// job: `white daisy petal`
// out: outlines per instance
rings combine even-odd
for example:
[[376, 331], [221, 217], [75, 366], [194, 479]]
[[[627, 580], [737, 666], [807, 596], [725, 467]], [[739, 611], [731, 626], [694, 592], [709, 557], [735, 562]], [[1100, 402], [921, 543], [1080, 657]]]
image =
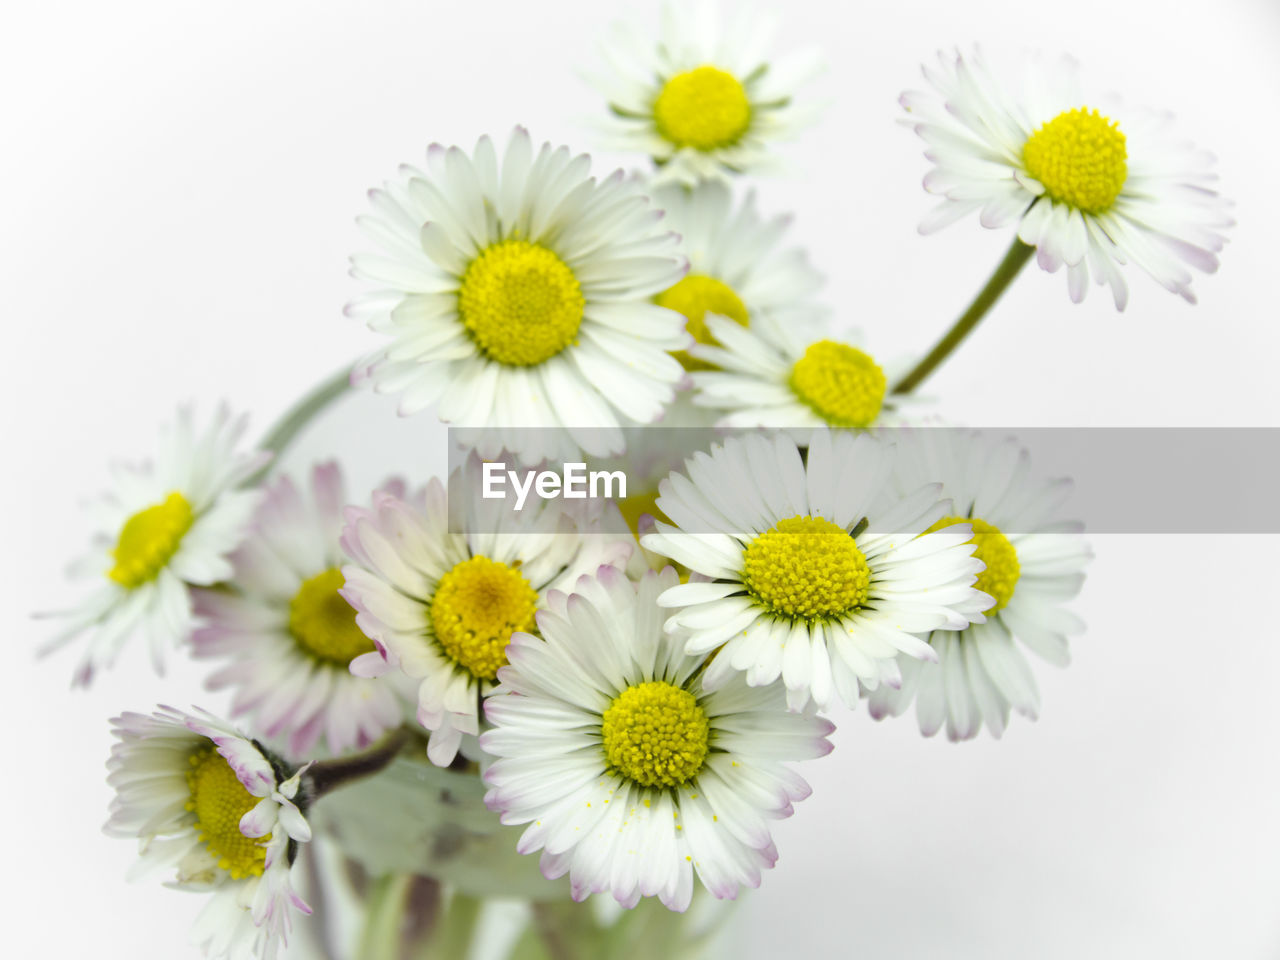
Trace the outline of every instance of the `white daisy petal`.
[[[347, 310], [393, 340], [369, 365], [360, 381], [401, 397], [400, 412], [406, 415], [437, 404], [440, 418], [460, 426], [493, 428], [502, 438], [487, 454], [497, 454], [502, 446], [534, 463], [542, 458], [531, 445], [543, 442], [516, 427], [542, 427], [562, 432], [570, 450], [590, 441], [589, 428], [617, 429], [619, 417], [646, 424], [658, 417], [683, 373], [664, 352], [684, 343], [677, 325], [648, 298], [678, 281], [685, 265], [672, 248], [673, 239], [635, 180], [615, 176], [599, 183], [589, 175], [590, 158], [544, 144], [536, 156], [527, 131], [516, 129], [500, 162], [491, 140], [482, 137], [473, 155], [434, 144], [428, 151], [426, 172], [406, 168], [400, 181], [370, 195], [378, 216], [370, 235], [392, 255], [352, 257], [354, 274], [382, 288], [354, 300]], [[625, 324], [619, 318], [641, 316], [657, 322]]]
[[[896, 500], [888, 488], [892, 463], [883, 444], [872, 435], [830, 434], [820, 429], [809, 438], [809, 459], [802, 463], [796, 443], [780, 433], [771, 443], [755, 435], [730, 439], [686, 463], [687, 476], [676, 473], [663, 482], [659, 506], [676, 524], [642, 538], [645, 548], [672, 558], [709, 580], [672, 588], [658, 599], [663, 606], [678, 608], [669, 621], [669, 630], [678, 631], [688, 655], [703, 655], [725, 644], [707, 683], [716, 687], [732, 671], [740, 671], [749, 685], [766, 685], [782, 676], [792, 708], [799, 709], [811, 698], [824, 705], [833, 692], [857, 696], [855, 678], [876, 682], [881, 675], [898, 676], [898, 667], [880, 667], [900, 655], [933, 656], [922, 635], [943, 626], [968, 624], [985, 598], [970, 586], [981, 567], [960, 534], [928, 533], [915, 540], [932, 519], [942, 515], [938, 485], [922, 485], [915, 495]], [[731, 535], [705, 533], [709, 518], [712, 525], [740, 532]], [[908, 530], [905, 536], [870, 533], [884, 528]]]
[[770, 144], [792, 138], [797, 130], [812, 120], [817, 108], [795, 99], [797, 91], [817, 70], [818, 58], [810, 52], [770, 60], [767, 53], [774, 24], [751, 9], [736, 11], [722, 22], [710, 0], [664, 5], [659, 36], [643, 37], [632, 28], [617, 24], [604, 51], [605, 64], [591, 78], [609, 102], [610, 116], [601, 131], [611, 149], [648, 151], [660, 163], [657, 175], [662, 181], [690, 185], [713, 179], [722, 181], [743, 172], [768, 168]]
[[191, 410], [182, 409], [175, 424], [164, 429], [155, 463], [117, 468], [115, 491], [104, 500], [103, 517], [112, 517], [111, 526], [96, 532], [95, 542], [113, 545], [82, 566], [84, 573], [101, 578], [101, 585], [77, 607], [56, 615], [67, 619], [64, 629], [43, 648], [45, 653], [88, 633], [88, 644], [73, 682], [85, 686], [100, 669], [110, 666], [130, 634], [137, 632], [149, 638], [154, 666], [161, 671], [166, 650], [186, 639], [192, 625], [190, 587], [211, 585], [231, 574], [230, 556], [246, 535], [260, 492], [235, 489], [267, 462], [269, 454], [237, 452], [246, 421], [221, 408], [203, 432], [197, 432]]
[[1229, 204], [1213, 190], [1213, 176], [1201, 152], [1170, 134], [1163, 123], [1152, 124], [1148, 114], [1118, 102], [1108, 103], [1104, 114], [1081, 100], [1074, 61], [1047, 62], [1030, 57], [1018, 72], [991, 70], [980, 50], [969, 54], [940, 54], [938, 63], [924, 69], [932, 91], [905, 93], [901, 100], [934, 165], [925, 178], [925, 188], [946, 198], [921, 224], [921, 232], [931, 233], [977, 210], [984, 228], [1015, 226], [1019, 241], [1035, 248], [1039, 265], [1051, 273], [1066, 263], [1069, 296], [1078, 303], [1084, 298], [1091, 277], [1112, 287], [1117, 310], [1125, 308], [1128, 290], [1118, 265], [1132, 262], [1170, 290], [1194, 302], [1186, 264], [1207, 273], [1214, 270], [1230, 224]]
[[310, 840], [310, 827], [291, 797], [297, 793], [297, 775], [280, 784], [273, 765], [257, 746], [223, 722], [205, 713], [188, 714], [162, 707], [150, 716], [128, 713], [112, 719], [114, 737], [107, 781], [116, 793], [106, 833], [139, 840], [142, 868], [173, 871], [172, 886], [208, 893], [210, 899], [193, 928], [192, 936], [210, 958], [260, 957], [272, 960], [284, 944], [295, 912], [310, 914], [310, 908], [293, 889], [290, 875], [297, 843]]
[[[705, 687], [699, 659], [673, 651], [670, 660], [630, 656], [631, 651], [669, 646], [657, 597], [678, 587], [674, 571], [649, 572], [638, 585], [605, 567], [599, 580], [583, 577], [563, 608], [575, 614], [563, 621], [548, 613], [542, 640], [516, 638], [511, 663], [485, 706], [493, 728], [481, 735], [480, 745], [496, 758], [486, 770], [487, 802], [508, 823], [529, 823], [519, 843], [520, 852], [542, 851], [541, 865], [548, 877], [568, 873], [574, 898], [607, 891], [626, 908], [654, 895], [672, 910], [687, 909], [693, 872], [718, 897], [735, 897], [741, 885], [758, 885], [761, 871], [776, 859], [767, 821], [790, 814], [792, 802], [808, 794], [808, 786], [781, 764], [826, 754], [832, 725], [808, 714], [786, 714], [779, 688], [752, 689], [737, 676], [714, 690]], [[588, 650], [616, 665], [595, 675], [606, 687], [597, 700], [576, 695], [563, 682], [565, 671], [543, 670], [537, 662], [580, 663]]]
[[[228, 661], [219, 686], [233, 686], [237, 713], [249, 714], [256, 733], [286, 745], [293, 756], [308, 756], [322, 736], [332, 754], [365, 747], [412, 713], [406, 685], [393, 676], [382, 681], [352, 674], [352, 660], [377, 653], [373, 642], [358, 628], [355, 611], [339, 592], [348, 586], [341, 570], [340, 536], [344, 521], [337, 505], [345, 501], [341, 471], [335, 462], [314, 467], [307, 497], [285, 476], [267, 486], [248, 541], [232, 557], [233, 571], [221, 589], [196, 592], [196, 611], [202, 622], [191, 638], [195, 657]], [[409, 621], [401, 594], [393, 593], [396, 604], [377, 604], [381, 615], [403, 628]], [[268, 580], [261, 576], [269, 557], [288, 558]]]
[[943, 529], [932, 537], [946, 537], [953, 527], [972, 533], [976, 557], [985, 564], [972, 593], [982, 601], [957, 608], [972, 622], [955, 632], [935, 632], [928, 639], [937, 663], [913, 660], [907, 653], [898, 658], [904, 680], [900, 690], [882, 687], [864, 689], [874, 718], [901, 715], [915, 698], [921, 732], [930, 737], [945, 723], [952, 739], [975, 738], [984, 724], [994, 737], [1002, 736], [1012, 710], [1034, 718], [1039, 712], [1039, 695], [1031, 668], [1018, 643], [1052, 664], [1063, 667], [1069, 663], [1068, 636], [1083, 631], [1081, 620], [1060, 605], [1078, 594], [1090, 551], [1079, 533], [1053, 532], [1065, 527], [1060, 513], [1069, 485], [1032, 479], [1027, 451], [1010, 438], [954, 429], [898, 430], [899, 464], [895, 481], [901, 490], [926, 481], [941, 484], [943, 496], [950, 500], [952, 515], [938, 521]]

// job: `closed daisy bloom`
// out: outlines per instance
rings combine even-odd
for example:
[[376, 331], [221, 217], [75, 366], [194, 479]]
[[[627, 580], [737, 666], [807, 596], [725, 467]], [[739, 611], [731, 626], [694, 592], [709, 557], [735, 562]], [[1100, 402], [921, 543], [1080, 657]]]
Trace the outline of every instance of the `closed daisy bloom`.
[[231, 576], [230, 555], [242, 540], [261, 494], [238, 488], [270, 458], [268, 453], [243, 453], [238, 448], [247, 420], [232, 417], [224, 407], [203, 431], [197, 430], [191, 410], [182, 409], [175, 424], [163, 430], [157, 460], [137, 465], [119, 465], [114, 471], [113, 488], [97, 506], [93, 551], [75, 564], [73, 572], [95, 579], [96, 585], [78, 607], [50, 615], [66, 620], [62, 629], [41, 650], [46, 653], [88, 633], [88, 645], [73, 678], [76, 685], [88, 685], [97, 671], [112, 664], [128, 639], [137, 633], [147, 638], [155, 670], [162, 671], [165, 651], [188, 636], [193, 625], [190, 587], [212, 585]]
[[[335, 462], [315, 467], [305, 492], [287, 476], [272, 482], [256, 515], [250, 536], [232, 557], [234, 573], [219, 590], [201, 590], [196, 593], [196, 611], [203, 625], [192, 635], [195, 657], [230, 661], [207, 680], [211, 689], [233, 688], [233, 713], [251, 716], [253, 729], [263, 737], [283, 741], [292, 757], [307, 756], [321, 738], [333, 754], [368, 745], [404, 719], [405, 701], [395, 679], [377, 680], [352, 675], [350, 664], [361, 656], [375, 653], [374, 643], [357, 627], [355, 611], [339, 592], [345, 582], [340, 569], [345, 561], [339, 542], [347, 498], [340, 469]], [[390, 492], [403, 492], [402, 485], [392, 484]]]
[[1232, 224], [1227, 203], [1214, 191], [1213, 157], [1172, 134], [1169, 115], [1084, 96], [1075, 61], [1065, 56], [1052, 61], [1029, 57], [1015, 69], [994, 71], [979, 51], [969, 54], [941, 53], [936, 64], [923, 69], [932, 91], [904, 93], [901, 99], [934, 167], [925, 177], [925, 189], [946, 198], [919, 227], [926, 234], [974, 212], [988, 228], [1014, 227], [1021, 242], [1035, 248], [1038, 265], [1053, 273], [1065, 265], [1070, 296], [1077, 303], [1084, 298], [1090, 280], [1110, 286], [1118, 310], [1125, 307], [1129, 291], [1120, 267], [1131, 262], [1167, 289], [1194, 303], [1191, 268], [1213, 273], [1225, 240], [1221, 231]]
[[950, 503], [948, 515], [934, 523], [932, 529], [949, 529], [964, 523], [972, 527], [976, 555], [985, 565], [975, 587], [985, 595], [982, 610], [986, 618], [960, 631], [932, 633], [928, 638], [938, 657], [930, 662], [901, 658], [902, 682], [900, 689], [881, 687], [867, 693], [872, 717], [903, 714], [914, 698], [920, 730], [930, 737], [944, 725], [951, 740], [973, 739], [984, 726], [998, 739], [1007, 727], [1011, 710], [1036, 719], [1040, 706], [1039, 691], [1023, 648], [1060, 668], [1069, 664], [1068, 636], [1084, 630], [1080, 619], [1062, 606], [1080, 591], [1091, 552], [1080, 533], [1081, 523], [1062, 518], [1061, 507], [1071, 488], [1068, 481], [1035, 481], [1030, 475], [1030, 455], [1013, 439], [951, 429], [931, 429], [902, 434], [897, 482], [905, 489], [927, 476], [940, 479]]
[[[342, 542], [351, 563], [341, 568], [346, 583], [340, 592], [357, 611], [357, 623], [376, 645], [378, 655], [362, 658], [353, 669], [372, 677], [397, 669], [418, 682], [418, 720], [429, 731], [428, 758], [444, 767], [456, 757], [464, 735], [479, 734], [479, 700], [492, 689], [513, 633], [535, 629], [534, 613], [544, 604], [547, 590], [572, 584], [582, 573], [605, 563], [625, 563], [630, 553], [629, 537], [583, 536], [554, 500], [530, 501], [520, 513], [509, 510], [505, 501], [472, 499], [466, 515], [451, 534], [446, 487], [435, 478], [419, 494], [406, 498], [383, 492], [375, 493], [371, 509], [349, 507]], [[465, 468], [474, 475], [468, 489], [479, 490], [479, 460], [473, 456]]]
[[213, 894], [193, 928], [193, 939], [210, 958], [270, 960], [287, 938], [294, 910], [309, 914], [311, 908], [293, 891], [289, 871], [299, 843], [310, 841], [311, 831], [295, 800], [302, 770], [288, 776], [252, 742], [206, 712], [190, 715], [164, 706], [150, 716], [127, 712], [111, 721], [117, 743], [112, 747], [108, 780], [115, 792], [106, 832], [113, 836], [139, 839], [141, 859], [133, 874], [164, 870], [177, 872], [171, 886]]
[[815, 110], [801, 106], [794, 95], [817, 71], [821, 63], [811, 52], [775, 58], [768, 53], [775, 22], [747, 9], [722, 17], [714, 2], [664, 3], [659, 36], [656, 41], [631, 25], [616, 25], [604, 49], [605, 68], [592, 78], [607, 99], [612, 116], [605, 132], [614, 147], [645, 153], [655, 159], [658, 180], [688, 184], [753, 171], [772, 164], [771, 146], [789, 139], [812, 120]]
[[741, 428], [761, 427], [786, 429], [855, 428], [891, 425], [899, 420], [898, 411], [907, 398], [887, 392], [898, 372], [894, 367], [887, 372], [875, 358], [854, 343], [831, 339], [805, 339], [803, 330], [777, 329], [770, 338], [714, 315], [706, 319], [717, 346], [697, 345], [691, 351], [708, 369], [693, 372], [694, 404], [720, 412], [717, 426]]
[[689, 459], [684, 470], [663, 481], [656, 506], [671, 520], [642, 538], [644, 547], [686, 566], [695, 576], [661, 594], [659, 604], [676, 609], [666, 627], [684, 632], [686, 653], [701, 657], [719, 650], [708, 671], [707, 684], [714, 686], [736, 671], [745, 672], [747, 684], [761, 687], [782, 678], [791, 707], [801, 708], [811, 699], [825, 707], [835, 691], [851, 707], [859, 698], [859, 683], [869, 688], [900, 683], [899, 655], [936, 659], [937, 653], [920, 635], [967, 626], [981, 597], [972, 586], [981, 567], [966, 527], [925, 533], [944, 513], [937, 484], [925, 484], [900, 498], [891, 491], [892, 450], [868, 434], [813, 432], [805, 458], [789, 435], [735, 437]]
[[711, 692], [702, 685], [704, 657], [685, 655], [680, 640], [666, 631], [657, 597], [680, 582], [674, 571], [648, 572], [637, 586], [616, 568], [603, 567], [595, 578], [582, 577], [571, 596], [553, 591], [537, 619], [541, 638], [522, 633], [513, 636], [498, 690], [485, 703], [493, 728], [481, 736], [481, 747], [498, 758], [486, 769], [487, 802], [507, 824], [529, 824], [518, 843], [521, 852], [541, 851], [541, 867], [549, 878], [568, 874], [574, 899], [608, 891], [623, 906], [633, 907], [641, 897], [656, 896], [670, 909], [685, 910], [690, 903], [694, 874], [718, 898], [735, 898], [741, 886], [755, 887], [777, 857], [767, 821], [790, 816], [793, 803], [809, 795], [809, 786], [784, 764], [828, 754], [832, 724], [816, 716], [786, 712], [779, 687], [750, 688], [738, 678]]
[[[544, 144], [536, 152], [527, 131], [517, 128], [500, 159], [489, 137], [482, 137], [471, 154], [434, 144], [427, 151], [426, 171], [403, 166], [399, 179], [369, 193], [373, 211], [359, 223], [385, 252], [352, 257], [353, 274], [379, 288], [349, 304], [348, 312], [392, 339], [356, 376], [379, 392], [399, 394], [402, 415], [437, 404], [441, 420], [465, 426], [597, 428], [578, 437], [595, 446], [589, 453], [617, 452], [620, 424], [653, 422], [672, 398], [683, 371], [668, 353], [687, 344], [681, 316], [651, 303], [651, 297], [676, 283], [686, 268], [676, 249], [677, 237], [666, 229], [638, 182], [617, 172], [600, 183], [589, 175], [590, 158]], [[518, 450], [529, 463], [555, 452]]]
[[[708, 315], [724, 317], [739, 325], [768, 333], [776, 329], [797, 335], [814, 332], [823, 316], [812, 300], [823, 279], [800, 248], [779, 248], [790, 217], [761, 218], [752, 193], [736, 204], [729, 186], [723, 182], [709, 181], [690, 189], [677, 186], [660, 187], [654, 191], [654, 202], [666, 212], [666, 223], [681, 235], [681, 248], [689, 263], [689, 273], [655, 298], [656, 302], [686, 316], [688, 332], [698, 344], [715, 344], [708, 325]], [[687, 369], [707, 369], [707, 363], [682, 352], [677, 355]]]

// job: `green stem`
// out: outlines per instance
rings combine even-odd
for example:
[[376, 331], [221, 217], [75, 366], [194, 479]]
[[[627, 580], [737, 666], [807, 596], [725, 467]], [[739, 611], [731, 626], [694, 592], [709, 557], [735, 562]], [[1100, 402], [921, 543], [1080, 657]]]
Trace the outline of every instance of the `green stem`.
[[364, 752], [341, 757], [313, 762], [303, 777], [303, 798], [308, 805], [326, 794], [351, 782], [377, 774], [387, 767], [413, 738], [413, 732], [403, 726], [391, 732]]
[[288, 446], [311, 420], [349, 389], [351, 372], [350, 368], [344, 368], [316, 386], [298, 401], [270, 429], [259, 444], [259, 449], [273, 453], [272, 461], [246, 481], [245, 486], [251, 486], [260, 482]]
[[455, 891], [443, 908], [442, 914], [427, 937], [417, 948], [404, 951], [401, 955], [414, 960], [464, 960], [470, 953], [484, 903], [482, 899], [463, 894]]
[[895, 394], [906, 394], [918, 387], [966, 337], [997, 301], [1030, 258], [1035, 249], [1015, 237], [1012, 244], [993, 274], [969, 306], [952, 327], [933, 348], [891, 391]]
[[365, 915], [358, 956], [363, 960], [398, 960], [400, 953], [400, 933], [404, 920], [403, 909], [413, 878], [410, 874], [390, 874], [378, 879], [365, 903]]

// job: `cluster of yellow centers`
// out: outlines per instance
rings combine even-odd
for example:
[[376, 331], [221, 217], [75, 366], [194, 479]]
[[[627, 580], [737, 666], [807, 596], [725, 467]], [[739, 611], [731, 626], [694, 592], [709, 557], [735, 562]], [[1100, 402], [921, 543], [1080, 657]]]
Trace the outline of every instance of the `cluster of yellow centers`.
[[260, 801], [243, 786], [232, 767], [210, 744], [190, 755], [190, 768], [186, 774], [190, 795], [185, 809], [195, 813], [198, 836], [220, 868], [229, 872], [233, 879], [263, 875], [265, 860], [265, 845], [271, 837], [249, 838], [240, 832], [240, 819]]
[[[724, 316], [745, 327], [749, 325], [749, 313], [741, 299], [730, 286], [715, 278], [699, 274], [688, 274], [673, 286], [654, 298], [656, 304], [686, 316], [686, 331], [700, 344], [713, 345], [717, 342], [711, 334], [705, 318], [708, 312]], [[681, 350], [673, 353], [689, 371], [711, 369], [712, 365], [693, 357]]]
[[869, 597], [870, 570], [865, 558], [849, 532], [822, 517], [797, 516], [778, 521], [771, 529], [755, 537], [746, 547], [743, 557], [743, 582], [752, 596], [775, 614], [806, 620], [838, 616], [865, 604]]
[[522, 240], [510, 239], [487, 246], [467, 267], [458, 293], [458, 310], [463, 324], [484, 355], [500, 363], [513, 366], [532, 366], [546, 361], [574, 342], [584, 316], [585, 299], [575, 274], [555, 253], [545, 247]]
[[1116, 122], [1087, 107], [1066, 110], [1033, 132], [1023, 147], [1023, 162], [1027, 172], [1041, 183], [1050, 197], [1088, 213], [1097, 214], [1109, 209], [1119, 195], [1127, 179], [1126, 139]]
[[740, 81], [731, 74], [714, 66], [704, 65], [675, 75], [666, 81], [653, 104], [654, 121], [659, 135], [677, 147], [687, 147], [702, 151], [709, 151], [734, 145], [748, 129], [751, 121], [751, 106], [746, 90]]
[[375, 649], [373, 643], [356, 624], [356, 612], [337, 591], [344, 585], [345, 580], [339, 568], [330, 568], [303, 582], [289, 606], [289, 630], [298, 647], [318, 661], [345, 667], [356, 657]]
[[182, 540], [194, 522], [194, 515], [191, 505], [181, 493], [172, 492], [160, 503], [149, 507], [131, 516], [123, 525], [112, 553], [114, 564], [108, 574], [111, 579], [131, 590], [155, 578], [179, 549]]
[[868, 354], [856, 348], [830, 340], [822, 340], [810, 345], [793, 367], [790, 377], [790, 385], [796, 396], [830, 425], [838, 427], [861, 428], [870, 426], [879, 414], [885, 397], [887, 382], [884, 372]]
[[984, 612], [995, 613], [1003, 609], [1011, 600], [1020, 576], [1020, 566], [1015, 548], [1006, 536], [995, 526], [979, 518], [948, 516], [937, 521], [925, 533], [940, 530], [958, 523], [969, 523], [975, 533], [971, 541], [976, 544], [974, 556], [986, 564], [986, 569], [978, 575], [974, 588], [993, 596], [995, 603]]
[[616, 697], [602, 715], [602, 740], [608, 770], [645, 787], [676, 787], [687, 783], [701, 771], [709, 751], [710, 735], [709, 721], [693, 694], [668, 682], [654, 680], [629, 687]]
[[440, 579], [430, 605], [430, 617], [435, 638], [448, 656], [478, 679], [495, 680], [499, 668], [507, 663], [506, 648], [514, 632], [533, 632], [538, 599], [537, 593], [517, 568], [478, 554], [456, 565]]

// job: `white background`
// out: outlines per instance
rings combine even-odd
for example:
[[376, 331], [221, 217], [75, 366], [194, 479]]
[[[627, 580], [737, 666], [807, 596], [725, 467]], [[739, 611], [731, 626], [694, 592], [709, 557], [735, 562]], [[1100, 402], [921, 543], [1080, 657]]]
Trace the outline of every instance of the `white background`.
[[[75, 598], [59, 571], [84, 543], [80, 502], [101, 488], [110, 458], [145, 456], [177, 401], [230, 399], [263, 427], [305, 388], [377, 342], [340, 312], [357, 287], [344, 273], [365, 191], [435, 139], [463, 144], [521, 121], [540, 137], [589, 148], [587, 122], [602, 106], [575, 71], [593, 61], [595, 37], [625, 10], [597, 2], [407, 3], [80, 3], [7, 5], [0, 19], [0, 267], [5, 273], [3, 632], [5, 935], [8, 955], [180, 958], [199, 899], [122, 881], [133, 847], [104, 837], [107, 715], [160, 702], [224, 704], [199, 690], [201, 672], [178, 655], [168, 679], [153, 678], [139, 649], [87, 693], [67, 691], [73, 654], [37, 663], [31, 653], [47, 628], [28, 615]], [[1097, 560], [1077, 609], [1090, 623], [1070, 671], [1040, 670], [1045, 712], [1039, 724], [1016, 722], [1002, 743], [922, 741], [910, 720], [875, 726], [864, 713], [838, 717], [837, 752], [805, 770], [817, 790], [777, 832], [782, 861], [739, 917], [744, 955], [1000, 958], [1273, 958], [1280, 955], [1280, 781], [1274, 735], [1280, 650], [1275, 623], [1275, 537], [1096, 537]], [[759, 186], [764, 209], [797, 213], [793, 234], [830, 278], [824, 294], [844, 326], [859, 324], [882, 355], [922, 350], [946, 326], [997, 260], [1008, 238], [965, 221], [930, 239], [913, 229], [927, 207], [920, 142], [897, 122], [899, 90], [919, 84], [918, 62], [952, 43], [1067, 49], [1083, 61], [1087, 85], [1177, 112], [1183, 135], [1212, 148], [1239, 220], [1218, 275], [1195, 281], [1202, 303], [1193, 309], [1134, 274], [1130, 310], [1118, 315], [1104, 292], [1071, 306], [1064, 279], [1031, 269], [930, 387], [949, 417], [978, 425], [1280, 425], [1275, 295], [1280, 14], [1274, 2], [869, 3], [787, 0], [779, 48], [821, 43], [830, 70], [807, 94], [829, 99], [825, 120], [788, 151], [794, 173]], [[376, 428], [361, 476], [418, 463], [430, 418], [392, 425], [389, 405], [365, 405]]]

